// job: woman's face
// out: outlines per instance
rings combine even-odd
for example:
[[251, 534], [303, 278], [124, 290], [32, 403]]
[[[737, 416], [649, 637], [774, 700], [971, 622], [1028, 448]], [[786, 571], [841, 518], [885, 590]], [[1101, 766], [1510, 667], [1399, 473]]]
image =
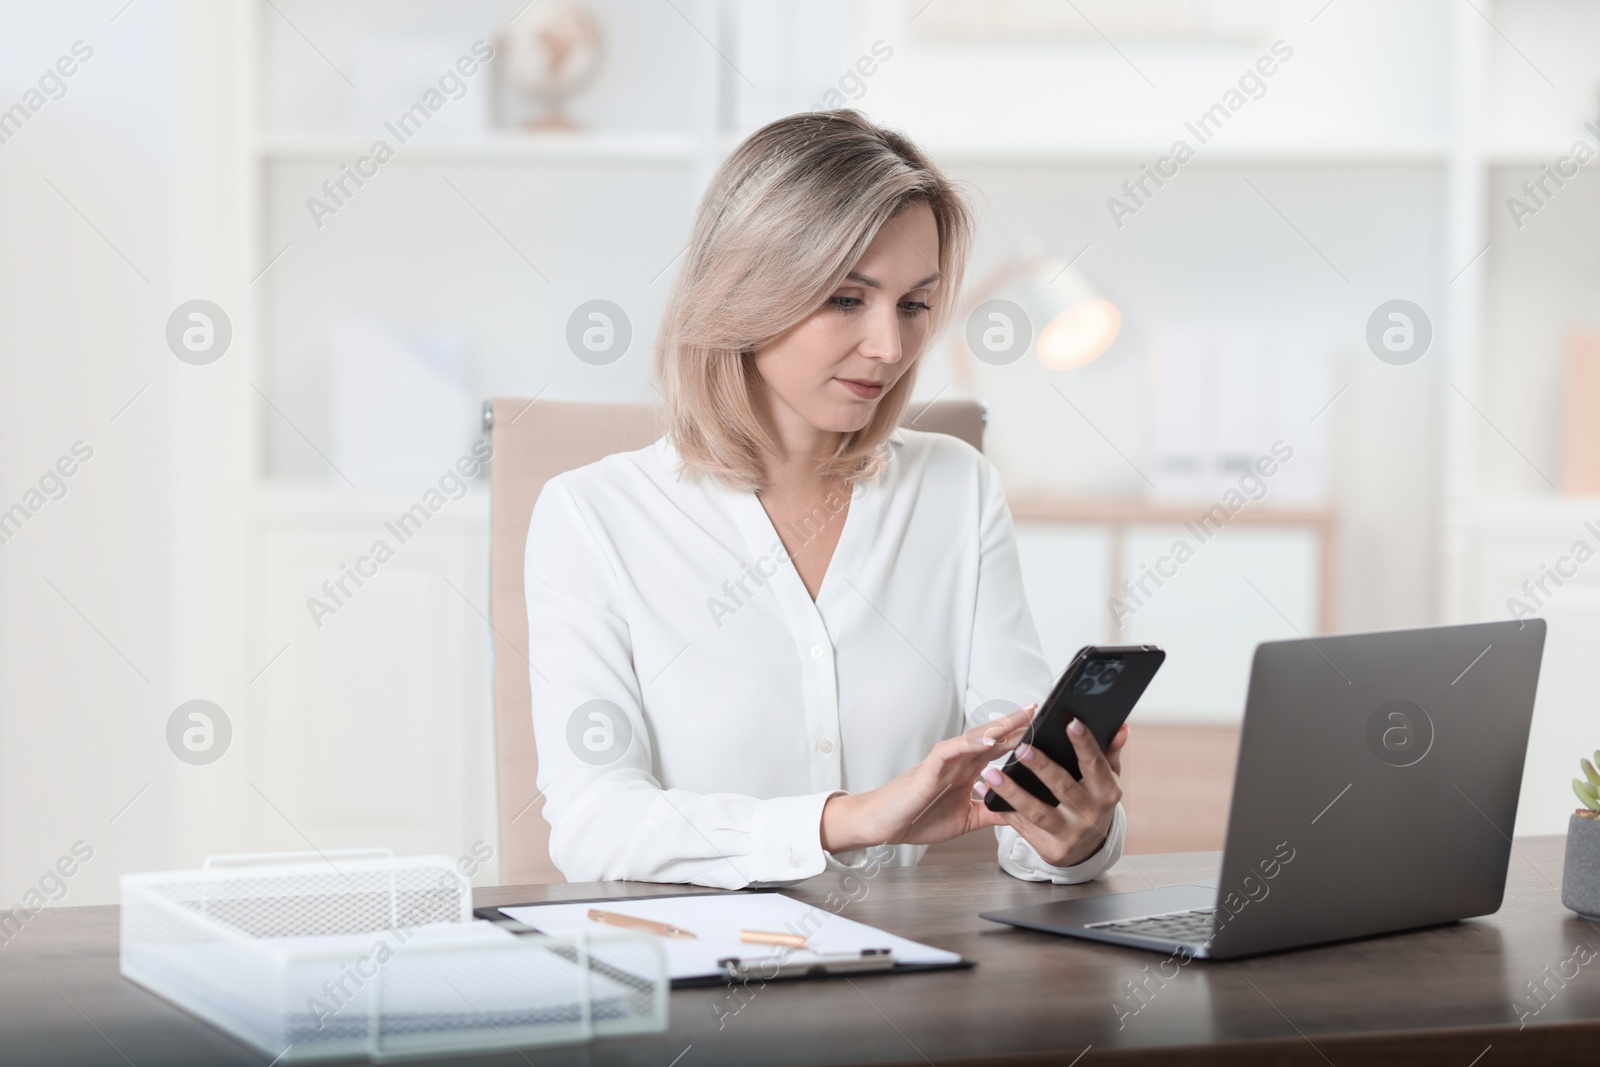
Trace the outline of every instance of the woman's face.
[[754, 354], [756, 368], [767, 390], [767, 412], [784, 438], [793, 442], [795, 429], [848, 434], [867, 425], [880, 399], [915, 364], [927, 337], [929, 304], [939, 280], [937, 226], [931, 208], [924, 202], [912, 202], [887, 221], [842, 283], [818, 309]]

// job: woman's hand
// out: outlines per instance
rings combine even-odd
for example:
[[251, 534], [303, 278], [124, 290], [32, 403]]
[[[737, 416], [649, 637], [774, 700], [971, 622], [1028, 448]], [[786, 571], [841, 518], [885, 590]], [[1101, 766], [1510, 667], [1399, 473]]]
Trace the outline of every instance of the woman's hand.
[[829, 798], [822, 811], [821, 844], [825, 851], [842, 852], [883, 843], [932, 843], [947, 840], [977, 829], [1002, 824], [1001, 814], [990, 811], [972, 795], [971, 783], [989, 762], [1017, 747], [1037, 706], [1031, 705], [991, 723], [938, 743], [918, 765], [880, 788], [860, 794], [841, 794]]
[[1029, 843], [1044, 862], [1057, 867], [1075, 866], [1099, 851], [1107, 839], [1121, 794], [1119, 781], [1121, 752], [1128, 740], [1128, 725], [1122, 725], [1105, 752], [1076, 718], [1065, 727], [1076, 753], [1083, 779], [1075, 781], [1067, 771], [1033, 746], [1019, 746], [1017, 756], [1060, 801], [1054, 807], [1033, 796], [998, 769], [985, 769], [975, 789], [981, 797], [992, 789], [1015, 809], [998, 815]]

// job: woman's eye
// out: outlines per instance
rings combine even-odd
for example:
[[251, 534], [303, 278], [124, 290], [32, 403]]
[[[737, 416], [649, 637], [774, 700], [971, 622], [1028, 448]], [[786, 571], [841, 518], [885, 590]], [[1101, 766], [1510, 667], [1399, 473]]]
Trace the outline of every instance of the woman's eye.
[[[842, 311], [853, 311], [863, 303], [861, 298], [845, 296], [834, 296], [829, 298], [829, 303]], [[914, 317], [930, 310], [931, 306], [927, 302], [917, 301], [907, 301], [900, 305], [902, 312], [908, 316]]]

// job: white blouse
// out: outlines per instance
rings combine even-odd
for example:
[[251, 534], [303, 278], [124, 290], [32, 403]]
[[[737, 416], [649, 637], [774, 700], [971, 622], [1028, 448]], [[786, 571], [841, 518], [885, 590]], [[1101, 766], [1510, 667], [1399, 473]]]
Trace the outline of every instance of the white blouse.
[[[848, 508], [820, 506], [796, 536], [814, 535], [822, 522], [843, 521], [838, 543], [814, 603], [755, 493], [676, 477], [678, 455], [668, 439], [551, 478], [536, 501], [525, 551], [533, 715], [552, 861], [570, 881], [635, 879], [733, 888], [798, 881], [833, 867], [917, 863], [927, 846], [905, 845], [830, 855], [820, 845], [821, 808], [831, 795], [880, 787], [921, 760], [936, 742], [1046, 696], [1053, 681], [1024, 597], [1011, 518], [996, 469], [979, 451], [949, 435], [900, 429], [889, 437], [887, 462], [875, 477], [857, 485]], [[1074, 868], [1050, 867], [1009, 825], [996, 828], [1000, 866], [1019, 878], [1069, 883], [1090, 880], [1121, 857], [1126, 819], [1119, 804], [1106, 846]]]

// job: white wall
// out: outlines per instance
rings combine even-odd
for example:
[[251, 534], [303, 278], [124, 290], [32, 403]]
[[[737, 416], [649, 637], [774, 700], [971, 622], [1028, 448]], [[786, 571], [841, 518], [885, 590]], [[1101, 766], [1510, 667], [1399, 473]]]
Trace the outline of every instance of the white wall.
[[862, 103], [924, 134], [1010, 146], [1165, 145], [1182, 133], [1182, 123], [1210, 105], [1278, 37], [1290, 44], [1296, 53], [1269, 82], [1269, 91], [1229, 121], [1228, 136], [1248, 137], [1258, 145], [1400, 144], [1441, 138], [1446, 120], [1447, 9], [1443, 3], [1390, 4], [1377, 0], [1343, 1], [1309, 23], [1321, 5], [1300, 0], [1284, 4], [1280, 26], [1258, 43], [1121, 42], [1115, 50], [1090, 33], [1079, 42], [920, 42], [907, 16], [916, 7], [891, 0], [865, 2], [849, 59], [880, 37], [896, 47], [896, 56], [871, 82]]
[[[97, 855], [73, 881], [68, 903], [113, 900], [117, 872], [193, 862], [209, 850], [365, 844], [356, 792], [367, 778], [332, 783], [285, 768], [286, 751], [274, 701], [340, 714], [338, 680], [319, 674], [335, 647], [301, 642], [298, 587], [258, 589], [262, 545], [294, 523], [285, 497], [257, 498], [257, 473], [321, 483], [330, 476], [312, 447], [332, 431], [322, 387], [327, 323], [350, 311], [378, 315], [413, 337], [454, 330], [465, 339], [472, 391], [644, 399], [647, 339], [704, 172], [692, 149], [608, 167], [532, 172], [495, 160], [405, 163], [319, 232], [309, 229], [302, 199], [329, 169], [316, 152], [271, 157], [252, 174], [240, 121], [245, 3], [162, 0], [0, 4], [0, 108], [81, 38], [96, 54], [0, 153], [0, 506], [10, 506], [79, 438], [95, 455], [0, 553], [0, 907], [10, 903], [80, 837]], [[981, 198], [984, 225], [972, 276], [1027, 238], [1069, 256], [1126, 307], [1128, 333], [1099, 364], [1060, 379], [1127, 452], [1148, 433], [1135, 388], [1151, 335], [1167, 326], [1248, 324], [1323, 333], [1335, 346], [1334, 381], [1351, 385], [1331, 410], [1331, 498], [1342, 518], [1338, 623], [1356, 630], [1435, 622], [1447, 336], [1450, 5], [1349, 0], [1286, 4], [1283, 31], [1296, 56], [1159, 198], [1118, 230], [1104, 201], [1262, 52], [1260, 44], [1124, 44], [1122, 57], [1102, 42], [955, 45], [919, 37], [903, 0], [836, 5], [800, 30], [767, 0], [730, 5], [735, 75], [669, 5], [598, 4], [615, 44], [604, 79], [574, 112], [611, 130], [692, 141], [707, 121], [704, 94], [715, 75], [741, 128], [813, 103], [878, 39], [895, 51], [867, 81], [858, 105], [925, 142]], [[1592, 319], [1592, 269], [1574, 235], [1594, 220], [1595, 193], [1579, 188], [1514, 236], [1493, 219], [1486, 343], [1496, 356], [1481, 384], [1496, 422], [1541, 466], [1553, 461], [1558, 437], [1549, 417], [1563, 324]], [[1491, 47], [1491, 139], [1558, 144], [1593, 105], [1588, 5], [1517, 0], [1491, 12], [1560, 87], [1554, 92], [1507, 48]], [[263, 126], [290, 136], [347, 130], [353, 94], [286, 21], [266, 9]], [[346, 69], [364, 27], [468, 41], [518, 4], [277, 4]], [[1138, 477], [1066, 406], [1031, 429], [1048, 474], [1084, 491], [1129, 491]], [[565, 308], [604, 295], [635, 311], [635, 351], [614, 367], [582, 366], [561, 351]], [[1409, 368], [1386, 367], [1366, 353], [1361, 333], [1371, 308], [1396, 295], [1439, 309], [1435, 352]], [[166, 350], [162, 330], [174, 305], [197, 296], [237, 309], [235, 351], [210, 368], [182, 365]], [[168, 753], [162, 731], [173, 707], [200, 696], [236, 712], [239, 757], [191, 768]], [[453, 851], [490, 824], [481, 797], [463, 802], [448, 834], [372, 822], [414, 847]], [[486, 741], [466, 722], [447, 739], [464, 753], [437, 781], [480, 794]], [[362, 725], [384, 721], [370, 704], [331, 726], [321, 767], [360, 757]], [[1491, 489], [1538, 489], [1524, 463], [1488, 436], [1481, 460]], [[354, 678], [396, 653], [365, 631], [342, 636]], [[444, 183], [448, 177], [550, 276], [545, 284]], [[281, 556], [310, 580], [344, 551], [299, 545]], [[471, 671], [479, 624], [458, 603], [459, 663]], [[441, 546], [437, 570], [471, 566], [472, 547]], [[465, 686], [440, 701], [465, 717], [481, 698]], [[252, 289], [252, 278], [283, 242], [301, 242]], [[935, 358], [922, 384], [926, 396], [945, 385], [949, 369]], [[256, 386], [281, 401], [297, 432], [258, 400]], [[255, 178], [266, 178], [258, 221], [246, 198]], [[253, 681], [287, 642], [293, 648], [263, 681]]]
[[[44, 106], [0, 151], [0, 416], [0, 497], [9, 507], [79, 438], [94, 455], [71, 479], [66, 497], [43, 508], [0, 552], [0, 896], [8, 906], [79, 838], [96, 852], [72, 882], [69, 903], [111, 899], [117, 872], [159, 860], [186, 818], [179, 766], [164, 749], [160, 726], [193, 682], [175, 673], [176, 644], [194, 633], [174, 612], [187, 516], [175, 484], [181, 464], [206, 461], [204, 451], [181, 461], [174, 449], [196, 442], [174, 422], [189, 412], [181, 370], [162, 342], [166, 317], [183, 287], [175, 189], [181, 182], [174, 126], [174, 67], [180, 63], [170, 6], [144, 4], [111, 23], [116, 6], [99, 3], [44, 5], [18, 2], [0, 6], [0, 98], [7, 106], [80, 38], [94, 49], [61, 99]], [[118, 811], [149, 785], [131, 809]]]

